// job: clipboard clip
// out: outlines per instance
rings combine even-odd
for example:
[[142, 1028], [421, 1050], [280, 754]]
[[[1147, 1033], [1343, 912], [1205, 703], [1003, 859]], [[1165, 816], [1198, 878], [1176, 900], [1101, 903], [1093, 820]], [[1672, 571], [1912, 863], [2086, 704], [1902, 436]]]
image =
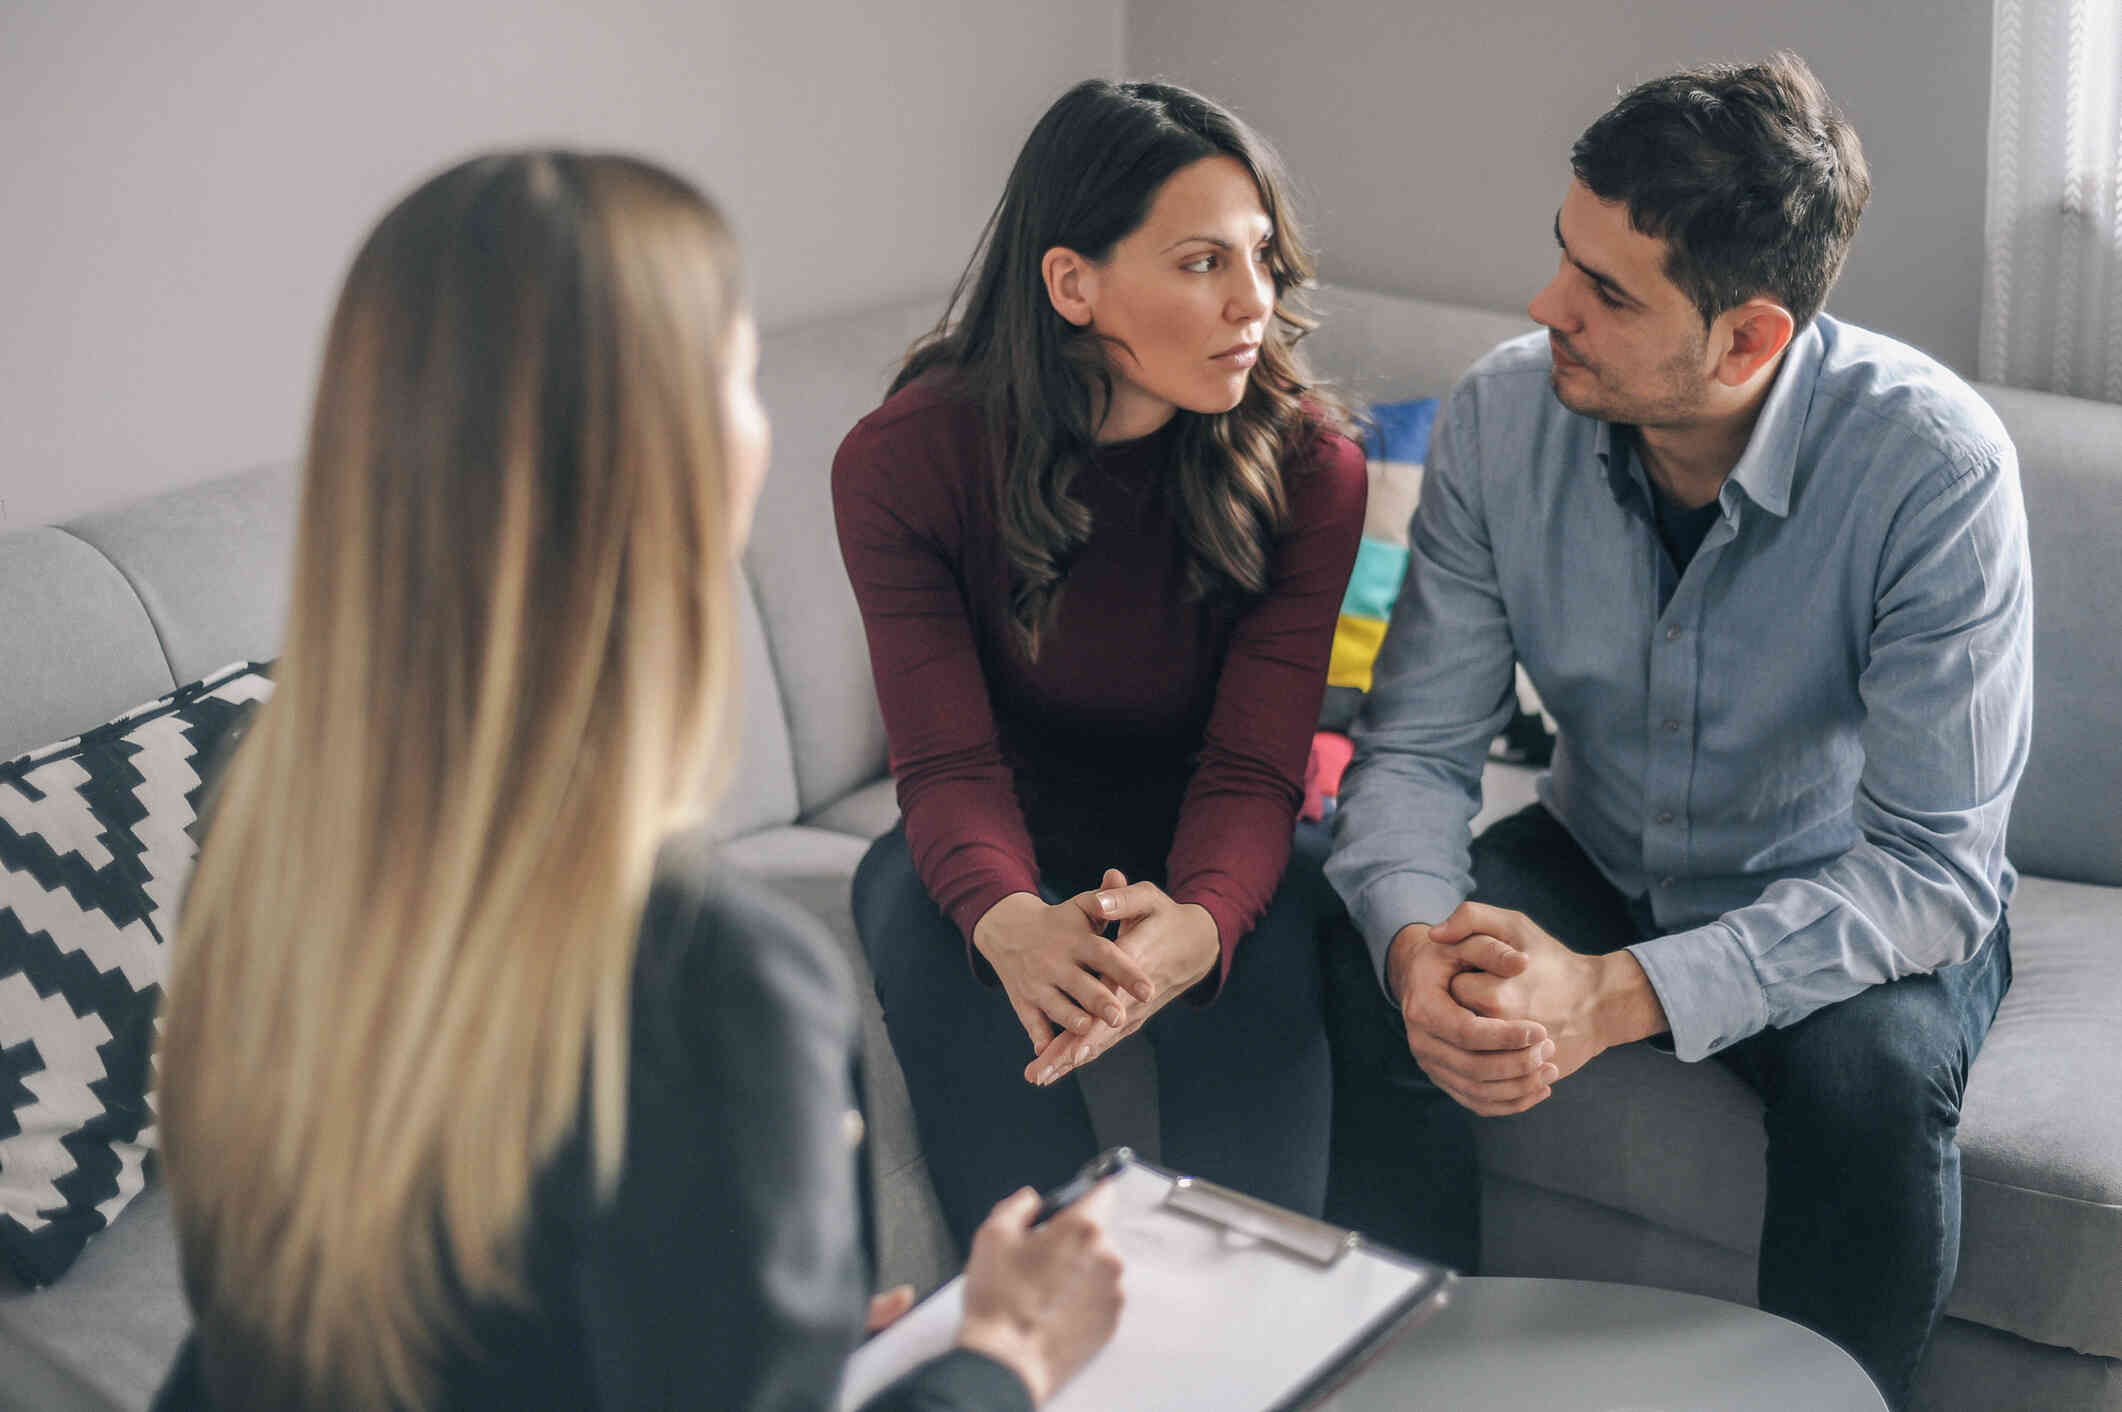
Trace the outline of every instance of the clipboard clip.
[[1167, 1208], [1218, 1227], [1227, 1233], [1268, 1243], [1290, 1255], [1322, 1269], [1332, 1267], [1345, 1253], [1361, 1244], [1361, 1237], [1352, 1231], [1289, 1210], [1226, 1187], [1191, 1177], [1177, 1176], [1161, 1204]]

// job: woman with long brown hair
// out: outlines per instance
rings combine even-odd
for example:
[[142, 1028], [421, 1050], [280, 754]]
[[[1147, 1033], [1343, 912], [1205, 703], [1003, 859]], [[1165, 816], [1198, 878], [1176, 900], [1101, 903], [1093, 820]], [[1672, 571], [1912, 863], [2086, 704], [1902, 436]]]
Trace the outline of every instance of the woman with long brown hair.
[[[845, 1138], [856, 1016], [844, 967], [814, 921], [719, 871], [700, 834], [683, 832], [725, 757], [737, 659], [733, 578], [768, 446], [732, 239], [711, 205], [668, 173], [627, 158], [547, 152], [479, 158], [434, 177], [384, 218], [355, 259], [329, 333], [307, 453], [289, 620], [274, 693], [223, 777], [181, 922], [160, 1063], [160, 1128], [196, 1326], [158, 1405], [171, 1408], [825, 1407], [865, 1319], [855, 1156]], [[1091, 1214], [1032, 1227], [1033, 1195], [1004, 1202], [972, 1248], [961, 1346], [882, 1396], [880, 1406], [1026, 1407], [1064, 1380], [1111, 1333], [1118, 1270]]]
[[1145, 1024], [1155, 1053], [1165, 1162], [1314, 1214], [1324, 1199], [1330, 1080], [1315, 937], [1316, 871], [1288, 861], [1331, 640], [1364, 517], [1365, 468], [1331, 396], [1308, 381], [1294, 347], [1309, 325], [1293, 302], [1312, 271], [1273, 153], [1227, 110], [1176, 86], [1086, 81], [1056, 101], [1030, 135], [942, 325], [909, 356], [887, 401], [847, 435], [833, 469], [839, 541], [866, 627], [903, 820], [870, 850], [854, 880], [854, 910], [945, 1216], [962, 1241], [1002, 1191], [1061, 1179], [1094, 1145], [1075, 1071]]

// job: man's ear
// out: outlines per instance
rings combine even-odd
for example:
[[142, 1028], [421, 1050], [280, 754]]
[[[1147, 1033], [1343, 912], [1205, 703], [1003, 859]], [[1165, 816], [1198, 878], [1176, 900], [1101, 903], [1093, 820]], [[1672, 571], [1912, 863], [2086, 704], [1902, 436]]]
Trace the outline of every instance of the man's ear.
[[1076, 327], [1086, 327], [1092, 322], [1097, 291], [1098, 270], [1094, 264], [1076, 252], [1065, 247], [1057, 246], [1048, 250], [1042, 259], [1041, 272], [1051, 304], [1060, 316]]
[[1742, 386], [1778, 357], [1788, 345], [1795, 331], [1794, 319], [1787, 308], [1767, 297], [1755, 297], [1723, 315], [1720, 320], [1726, 327], [1727, 346], [1712, 374], [1717, 381], [1733, 387]]

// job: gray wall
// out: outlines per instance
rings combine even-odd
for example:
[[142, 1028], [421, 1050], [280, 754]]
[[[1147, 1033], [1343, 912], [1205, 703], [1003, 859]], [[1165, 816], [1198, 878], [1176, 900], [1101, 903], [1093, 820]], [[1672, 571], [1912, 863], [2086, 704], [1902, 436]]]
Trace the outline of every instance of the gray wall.
[[711, 190], [741, 229], [761, 321], [783, 323], [945, 286], [963, 262], [1024, 134], [1049, 101], [1073, 80], [1120, 70], [1123, 0], [595, 0], [380, 0], [259, 4], [252, 0], [0, 0], [0, 492], [0, 530], [30, 525], [298, 451], [328, 305], [359, 237], [395, 196], [440, 165], [488, 145], [544, 141], [627, 147], [667, 161]]
[[1277, 143], [1304, 194], [1325, 277], [1366, 287], [1516, 311], [1554, 270], [1551, 216], [1568, 181], [1567, 146], [1624, 86], [1692, 61], [1749, 59], [1783, 46], [1804, 54], [1852, 120], [1872, 162], [1875, 192], [1830, 310], [1914, 343], [1970, 376], [1977, 350], [1982, 262], [1991, 10], [1986, 0], [1787, 0], [1774, 4], [1704, 4], [1699, 0], [1437, 0], [1400, 4], [1339, 0], [1130, 0], [1126, 54], [1131, 75], [1160, 75], [1203, 90], [1234, 107]]

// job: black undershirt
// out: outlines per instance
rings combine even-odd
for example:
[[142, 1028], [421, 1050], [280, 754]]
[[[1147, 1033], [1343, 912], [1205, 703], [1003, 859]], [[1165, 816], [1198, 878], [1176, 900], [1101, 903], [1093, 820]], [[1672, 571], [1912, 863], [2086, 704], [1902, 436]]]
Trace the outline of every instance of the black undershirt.
[[1676, 572], [1683, 573], [1709, 530], [1720, 516], [1722, 506], [1714, 499], [1699, 507], [1690, 508], [1671, 498], [1653, 484], [1654, 521], [1662, 544], [1672, 560]]

